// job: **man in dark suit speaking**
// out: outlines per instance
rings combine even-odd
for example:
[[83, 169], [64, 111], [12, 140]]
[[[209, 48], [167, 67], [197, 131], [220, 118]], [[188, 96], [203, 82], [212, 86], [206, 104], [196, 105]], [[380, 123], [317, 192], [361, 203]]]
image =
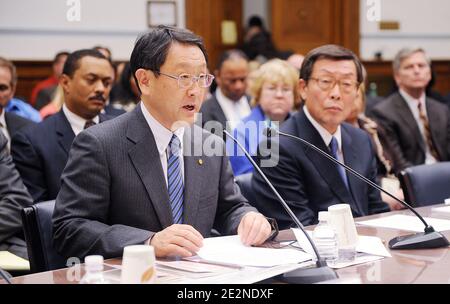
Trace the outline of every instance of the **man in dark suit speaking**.
[[[81, 257], [91, 254], [100, 254], [106, 257], [117, 257], [122, 255], [124, 246], [135, 244], [151, 244], [155, 249], [156, 256], [190, 256], [201, 248], [203, 237], [208, 236], [213, 227], [223, 234], [239, 234], [244, 244], [260, 244], [268, 238], [271, 232], [271, 226], [266, 218], [249, 205], [234, 182], [232, 173], [222, 139], [192, 125], [206, 90], [212, 80], [212, 75], [207, 74], [206, 52], [201, 39], [189, 31], [161, 26], [138, 39], [132, 53], [130, 63], [141, 92], [141, 102], [133, 111], [82, 132], [73, 143], [67, 165], [62, 176], [62, 186], [56, 201], [54, 216], [54, 242], [58, 251], [66, 257], [74, 256]], [[222, 151], [221, 155], [208, 156], [202, 149], [209, 142]]]
[[[301, 96], [305, 103], [303, 110], [295, 114], [281, 126], [281, 131], [303, 138], [375, 182], [377, 172], [374, 152], [368, 134], [343, 122], [350, 112], [360, 84], [363, 80], [361, 64], [358, 58], [350, 51], [342, 47], [333, 45], [326, 45], [313, 50], [306, 56], [301, 69], [299, 81]], [[298, 141], [285, 137], [279, 137], [279, 162], [274, 166], [266, 166], [263, 170], [303, 224], [307, 225], [317, 223], [318, 211], [326, 211], [329, 206], [341, 203], [349, 204], [355, 217], [389, 210], [388, 205], [381, 201], [380, 193], [353, 176], [346, 173], [342, 167], [338, 167], [321, 155]], [[256, 193], [257, 208], [265, 215], [277, 219], [280, 228], [288, 228], [293, 222], [280, 207], [278, 202], [259, 174], [255, 174], [252, 182]]]

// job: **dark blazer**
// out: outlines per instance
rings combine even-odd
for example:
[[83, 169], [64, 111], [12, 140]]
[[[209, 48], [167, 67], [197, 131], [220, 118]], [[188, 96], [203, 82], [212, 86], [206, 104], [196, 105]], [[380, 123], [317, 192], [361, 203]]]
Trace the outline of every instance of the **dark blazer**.
[[215, 92], [210, 98], [203, 102], [200, 112], [202, 116], [201, 126], [204, 127], [207, 122], [214, 121], [220, 123], [222, 129], [224, 129], [226, 125], [227, 120], [225, 115], [216, 97]]
[[126, 111], [122, 109], [118, 109], [113, 107], [111, 103], [107, 105], [106, 105], [104, 109], [104, 113], [109, 116], [114, 117], [116, 117], [122, 114], [126, 113]]
[[[276, 166], [261, 168], [292, 209], [295, 214], [304, 225], [316, 224], [319, 211], [326, 211], [330, 205], [345, 203], [350, 204], [354, 217], [357, 217], [384, 211], [389, 211], [389, 207], [381, 199], [379, 192], [353, 176], [347, 173], [350, 191], [346, 187], [339, 174], [337, 167], [323, 156], [299, 142], [286, 137], [279, 137], [279, 159]], [[376, 166], [375, 157], [369, 136], [363, 131], [343, 122], [341, 128], [344, 162], [351, 167], [372, 181], [376, 182]], [[281, 230], [294, 224], [259, 174], [255, 173], [252, 182], [256, 197], [256, 207], [265, 215], [276, 219]], [[303, 111], [299, 111], [281, 125], [281, 131], [303, 138], [323, 150], [330, 153], [318, 132], [307, 118]], [[276, 147], [276, 142], [272, 142], [272, 148]]]
[[11, 139], [12, 138], [21, 129], [30, 125], [35, 125], [36, 123], [28, 119], [22, 117], [10, 112], [5, 112], [5, 119], [7, 127], [8, 132]]
[[[91, 254], [100, 254], [106, 257], [117, 257], [122, 255], [124, 246], [135, 244], [142, 244], [155, 233], [173, 224], [167, 188], [155, 140], [150, 128], [142, 113], [140, 103], [134, 110], [102, 124], [90, 128], [80, 134], [73, 143], [68, 162], [62, 176], [62, 186], [57, 198], [53, 221], [55, 247], [65, 257], [76, 256], [80, 258]], [[188, 156], [190, 151], [199, 152], [206, 140], [224, 152], [225, 148], [222, 140], [197, 126], [187, 129], [184, 136], [184, 179], [185, 183], [184, 202], [184, 224], [191, 225], [204, 236], [209, 236], [213, 227], [223, 234], [235, 233], [242, 217], [247, 211], [257, 211], [249, 205], [234, 182], [227, 156]], [[192, 132], [196, 133], [196, 142], [193, 141]]]
[[[372, 109], [371, 116], [384, 128], [386, 139], [390, 144], [394, 158], [394, 171], [397, 173], [405, 168], [416, 165], [423, 164], [425, 161], [426, 144], [411, 111], [403, 97], [398, 92], [393, 94]], [[441, 161], [446, 161], [450, 160], [450, 111], [448, 107], [428, 97], [426, 99], [426, 107], [432, 139], [438, 154]]]
[[15, 168], [12, 159], [7, 150], [7, 141], [3, 134], [0, 131], [0, 250], [8, 250], [23, 257], [25, 256], [10, 249], [18, 246], [18, 240], [23, 244], [23, 250], [26, 258], [26, 250], [24, 241], [17, 238], [17, 236], [21, 235], [22, 229], [21, 210], [26, 207], [30, 206], [32, 204], [32, 200], [21, 180], [19, 174]]
[[[14, 161], [26, 187], [33, 198], [34, 202], [50, 200], [55, 199], [60, 188], [60, 182], [61, 174], [66, 164], [69, 151], [75, 135], [63, 111], [61, 111], [49, 117], [41, 123], [26, 128], [19, 132], [12, 138], [11, 151]], [[100, 122], [105, 121], [111, 117], [100, 114]]]

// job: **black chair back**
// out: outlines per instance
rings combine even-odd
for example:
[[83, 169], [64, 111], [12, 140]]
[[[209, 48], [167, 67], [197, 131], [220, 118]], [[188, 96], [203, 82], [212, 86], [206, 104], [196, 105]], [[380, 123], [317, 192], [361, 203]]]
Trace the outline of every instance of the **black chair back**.
[[441, 162], [429, 165], [421, 165], [408, 168], [402, 171], [399, 177], [401, 186], [405, 196], [405, 200], [410, 203], [415, 207], [444, 203], [444, 200], [450, 197], [450, 162]]
[[50, 201], [37, 203], [22, 210], [22, 216], [24, 233], [26, 241], [30, 265], [31, 272], [42, 272], [66, 267], [64, 258], [56, 252], [56, 250], [53, 246], [53, 238], [52, 217], [55, 204], [54, 200]]
[[250, 204], [254, 205], [256, 201], [255, 199], [255, 195], [252, 186], [252, 177], [253, 173], [248, 173], [236, 176], [235, 175], [235, 180], [238, 185], [239, 185], [241, 192], [245, 198], [249, 201]]

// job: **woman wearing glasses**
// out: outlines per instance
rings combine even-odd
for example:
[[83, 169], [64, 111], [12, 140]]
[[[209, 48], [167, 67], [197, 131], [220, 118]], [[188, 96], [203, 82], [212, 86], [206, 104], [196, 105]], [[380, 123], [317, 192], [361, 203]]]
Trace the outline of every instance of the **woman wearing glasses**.
[[[297, 71], [285, 61], [277, 59], [273, 59], [264, 64], [258, 69], [249, 89], [252, 96], [252, 105], [253, 109], [250, 115], [243, 119], [236, 127], [232, 133], [251, 155], [256, 155], [259, 144], [264, 137], [263, 131], [267, 126], [277, 127], [282, 123], [290, 116], [290, 112], [299, 106], [298, 80], [299, 76]], [[253, 168], [251, 164], [236, 144], [231, 141], [227, 140], [227, 151], [235, 175], [253, 172]]]

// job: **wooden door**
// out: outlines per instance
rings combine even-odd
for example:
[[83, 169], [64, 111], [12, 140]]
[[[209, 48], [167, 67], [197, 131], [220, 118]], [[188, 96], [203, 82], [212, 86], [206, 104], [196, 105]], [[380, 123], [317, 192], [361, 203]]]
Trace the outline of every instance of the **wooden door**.
[[321, 45], [330, 43], [343, 45], [358, 54], [359, 52], [359, 0], [271, 0], [272, 32], [274, 42], [278, 49], [283, 50], [290, 50], [300, 53], [305, 54], [312, 49]]
[[[238, 47], [238, 46], [242, 40], [242, 15], [243, 7], [242, 0], [185, 0], [186, 14], [186, 27], [198, 35], [202, 36], [209, 55], [209, 67], [211, 71], [215, 68], [216, 64], [221, 53], [225, 50]], [[221, 34], [221, 22], [225, 20], [235, 21], [238, 37], [238, 41], [236, 44], [226, 45], [222, 43]]]

